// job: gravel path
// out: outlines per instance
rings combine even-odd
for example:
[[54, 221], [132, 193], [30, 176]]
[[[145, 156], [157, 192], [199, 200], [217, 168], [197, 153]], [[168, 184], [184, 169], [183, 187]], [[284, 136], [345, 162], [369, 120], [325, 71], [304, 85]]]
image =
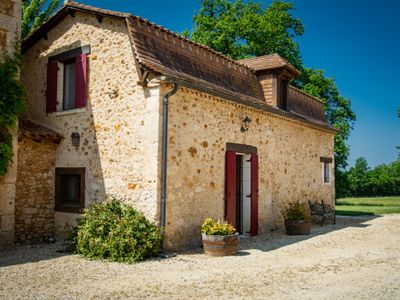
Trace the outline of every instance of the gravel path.
[[289, 237], [278, 231], [262, 236], [241, 241], [241, 251], [237, 257], [210, 258], [198, 252], [180, 254], [172, 258], [163, 259], [159, 258], [133, 265], [94, 261], [88, 261], [75, 255], [66, 255], [58, 251], [63, 248], [61, 244], [18, 247], [8, 252], [0, 252], [0, 299], [124, 299], [128, 298], [175, 299], [201, 298], [266, 299], [400, 299], [400, 215], [388, 215], [383, 217], [371, 218], [338, 218], [338, 225], [327, 225], [322, 228], [314, 227], [309, 237]]

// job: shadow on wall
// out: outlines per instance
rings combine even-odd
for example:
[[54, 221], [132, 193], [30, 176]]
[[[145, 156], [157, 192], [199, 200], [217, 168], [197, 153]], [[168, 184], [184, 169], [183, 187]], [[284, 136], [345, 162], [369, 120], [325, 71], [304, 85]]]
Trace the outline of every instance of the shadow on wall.
[[[20, 243], [32, 243], [43, 242], [55, 234], [64, 233], [63, 227], [69, 227], [74, 225], [77, 213], [55, 211], [55, 204], [56, 168], [85, 168], [85, 207], [94, 202], [104, 201], [105, 195], [104, 177], [100, 157], [100, 151], [91, 101], [87, 101], [86, 111], [77, 113], [56, 115], [58, 112], [45, 115], [43, 110], [47, 107], [44, 93], [40, 98], [35, 96], [38, 88], [30, 79], [31, 72], [37, 72], [30, 67], [22, 71], [22, 80], [26, 87], [30, 105], [24, 118], [29, 119], [63, 136], [60, 144], [53, 149], [45, 145], [50, 143], [37, 139], [30, 138], [28, 145], [25, 139], [20, 141], [20, 147], [26, 144], [19, 153], [15, 219], [16, 223], [16, 241]], [[73, 132], [79, 133], [80, 141], [78, 146], [73, 146], [71, 136]], [[58, 49], [57, 54], [68, 49], [80, 47], [81, 42], [76, 42], [71, 45]], [[87, 64], [87, 83], [90, 88], [91, 77], [90, 58]], [[48, 56], [36, 58], [42, 66], [47, 66]], [[39, 131], [38, 135], [44, 133]]]

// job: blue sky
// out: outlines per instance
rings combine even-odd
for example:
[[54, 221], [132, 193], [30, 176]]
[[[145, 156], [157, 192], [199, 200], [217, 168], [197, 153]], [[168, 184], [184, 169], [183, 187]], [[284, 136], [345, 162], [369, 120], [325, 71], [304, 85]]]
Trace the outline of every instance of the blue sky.
[[[296, 9], [292, 14], [301, 19], [306, 33], [298, 39], [304, 63], [308, 67], [320, 68], [326, 71], [327, 75], [334, 78], [343, 96], [351, 99], [353, 109], [358, 117], [349, 141], [351, 152], [349, 162], [352, 166], [356, 157], [365, 156], [371, 167], [383, 163], [389, 163], [396, 160], [398, 152], [395, 146], [400, 144], [400, 120], [397, 116], [397, 109], [400, 105], [400, 0], [293, 0]], [[192, 15], [200, 8], [199, 0], [154, 0], [150, 1], [136, 0], [115, 1], [105, 0], [77, 0], [83, 3], [108, 9], [128, 12], [144, 17], [173, 31], [178, 32], [191, 28]], [[262, 2], [269, 4], [270, 0]]]

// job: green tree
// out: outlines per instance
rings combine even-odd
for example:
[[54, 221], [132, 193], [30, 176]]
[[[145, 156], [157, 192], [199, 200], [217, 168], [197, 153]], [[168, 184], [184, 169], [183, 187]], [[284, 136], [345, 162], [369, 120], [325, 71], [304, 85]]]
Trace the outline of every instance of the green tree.
[[183, 33], [193, 40], [206, 45], [229, 56], [234, 59], [277, 53], [285, 58], [302, 71], [302, 76], [291, 83], [297, 87], [319, 98], [325, 102], [325, 106], [327, 119], [330, 124], [341, 130], [335, 139], [335, 154], [336, 170], [346, 168], [349, 151], [349, 147], [346, 143], [356, 118], [355, 113], [351, 110], [350, 100], [342, 97], [333, 79], [327, 78], [323, 71], [310, 68], [304, 68], [299, 49], [299, 44], [293, 39], [304, 34], [304, 28], [300, 20], [292, 15], [293, 4], [278, 0], [273, 1], [268, 7], [264, 8], [262, 4], [257, 2], [237, 0], [233, 2], [228, 0], [201, 0], [201, 9], [193, 18], [193, 29]]
[[367, 196], [369, 195], [368, 188], [369, 181], [368, 174], [369, 169], [367, 161], [364, 157], [360, 157], [356, 159], [355, 164], [353, 167], [351, 167], [348, 173], [349, 182], [350, 182], [349, 186], [353, 196]]
[[264, 55], [270, 53], [278, 53], [289, 60], [291, 63], [300, 68], [302, 65], [301, 57], [299, 51], [299, 45], [292, 39], [303, 34], [304, 28], [300, 20], [292, 16], [290, 12], [293, 8], [293, 4], [280, 1], [275, 1], [268, 7], [264, 9], [261, 3], [257, 3], [250, 1], [245, 3], [241, 0], [237, 0], [233, 3], [227, 0], [201, 0], [201, 10], [193, 18], [194, 25], [192, 30], [184, 32], [185, 35], [193, 40], [206, 45], [235, 59]]
[[16, 49], [13, 56], [6, 55], [2, 63], [0, 63], [0, 144], [0, 176], [5, 175], [10, 164], [11, 164], [13, 155], [12, 135], [11, 133], [17, 124], [18, 116], [23, 112], [25, 100], [25, 92], [21, 83], [18, 79], [21, 62], [21, 56], [18, 54], [20, 49]]
[[23, 0], [22, 5], [22, 14], [21, 35], [22, 39], [23, 39], [45, 22], [55, 11], [60, 4], [60, 0]]

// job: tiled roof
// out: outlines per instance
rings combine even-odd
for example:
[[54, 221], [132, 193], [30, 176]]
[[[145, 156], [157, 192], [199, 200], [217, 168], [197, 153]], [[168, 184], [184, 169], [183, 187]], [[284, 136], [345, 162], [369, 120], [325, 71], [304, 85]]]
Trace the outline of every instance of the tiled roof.
[[158, 73], [195, 84], [203, 85], [206, 88], [215, 89], [230, 94], [235, 97], [243, 96], [261, 100], [262, 102], [263, 96], [260, 84], [254, 71], [206, 47], [202, 46], [180, 37], [168, 31], [163, 28], [137, 17], [129, 17], [129, 28], [131, 32], [137, 60], [142, 67]]
[[22, 136], [27, 137], [33, 139], [44, 140], [42, 139], [50, 140], [54, 142], [59, 143], [63, 137], [59, 134], [56, 132], [36, 123], [30, 120], [23, 119], [25, 120], [19, 120], [19, 136]]
[[294, 87], [289, 85], [288, 90], [288, 111], [289, 111], [305, 118], [307, 118], [314, 122], [321, 124], [327, 124], [325, 116], [323, 103], [318, 99]]
[[106, 16], [125, 19], [131, 34], [132, 45], [139, 67], [144, 70], [161, 75], [187, 86], [202, 91], [224, 97], [230, 100], [234, 101], [273, 113], [313, 123], [326, 129], [334, 131], [320, 114], [319, 109], [317, 114], [312, 114], [316, 109], [305, 109], [307, 101], [303, 104], [293, 102], [291, 113], [272, 108], [265, 102], [261, 85], [257, 76], [257, 71], [266, 69], [285, 68], [295, 75], [300, 75], [299, 71], [283, 58], [276, 54], [238, 61], [233, 60], [226, 56], [208, 47], [194, 42], [184, 38], [162, 27], [152, 23], [145, 19], [125, 13], [116, 12], [97, 8], [71, 1], [66, 3], [48, 21], [26, 39], [22, 45], [23, 52], [29, 49], [36, 41], [45, 36], [50, 29], [58, 24], [62, 19], [76, 11], [94, 14], [100, 18]]
[[285, 68], [292, 72], [295, 76], [299, 76], [301, 74], [299, 70], [298, 70], [291, 64], [285, 59], [279, 55], [275, 53], [276, 54], [271, 54], [257, 57], [239, 60], [238, 62], [247, 66], [255, 70], [256, 71], [268, 70], [280, 68]]

